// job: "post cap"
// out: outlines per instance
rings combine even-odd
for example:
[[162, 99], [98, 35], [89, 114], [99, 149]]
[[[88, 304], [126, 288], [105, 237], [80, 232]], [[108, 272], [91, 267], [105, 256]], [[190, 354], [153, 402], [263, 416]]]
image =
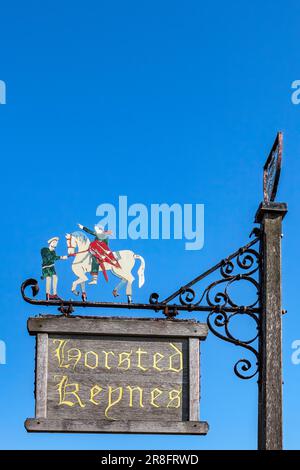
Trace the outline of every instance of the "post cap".
[[287, 205], [286, 203], [272, 202], [262, 202], [259, 206], [255, 216], [255, 223], [261, 223], [263, 219], [267, 216], [276, 217], [280, 217], [284, 218], [288, 210]]

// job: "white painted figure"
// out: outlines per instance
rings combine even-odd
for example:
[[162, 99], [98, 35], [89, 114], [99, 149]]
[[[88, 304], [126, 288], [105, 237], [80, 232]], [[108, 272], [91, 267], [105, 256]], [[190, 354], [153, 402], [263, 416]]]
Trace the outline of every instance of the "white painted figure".
[[[89, 239], [82, 231], [77, 231], [70, 234], [66, 234], [67, 245], [68, 249], [68, 255], [74, 257], [72, 265], [72, 269], [77, 278], [72, 285], [72, 292], [77, 295], [80, 295], [76, 289], [79, 284], [81, 286], [82, 298], [85, 301], [86, 300], [85, 283], [88, 279], [86, 273], [93, 274], [94, 265], [93, 261], [96, 256], [98, 258], [99, 268], [103, 273], [106, 280], [107, 278], [106, 271], [111, 271], [114, 275], [120, 279], [119, 284], [114, 288], [113, 293], [114, 297], [118, 297], [120, 288], [126, 285], [126, 293], [129, 304], [132, 300], [132, 285], [134, 278], [132, 271], [136, 260], [140, 260], [140, 265], [138, 272], [139, 287], [142, 287], [145, 281], [144, 277], [145, 265], [144, 258], [130, 250], [123, 250], [115, 252], [111, 252], [106, 245], [101, 247], [103, 251], [99, 250], [98, 238], [92, 242]], [[91, 233], [96, 237], [96, 233], [85, 228], [80, 224], [80, 228], [84, 228], [86, 232]]]

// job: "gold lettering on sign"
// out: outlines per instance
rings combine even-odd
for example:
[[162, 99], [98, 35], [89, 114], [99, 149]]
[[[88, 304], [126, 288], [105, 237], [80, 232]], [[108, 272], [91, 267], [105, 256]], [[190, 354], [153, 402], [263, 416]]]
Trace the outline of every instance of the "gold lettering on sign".
[[[66, 405], [72, 407], [77, 404], [82, 408], [86, 407], [85, 406], [82, 402], [78, 394], [79, 390], [79, 385], [78, 383], [74, 383], [68, 384], [68, 378], [67, 376], [63, 376], [60, 382], [57, 386], [58, 391], [59, 395], [59, 401], [58, 405]], [[73, 397], [77, 400], [75, 402], [70, 400], [66, 398], [71, 396]]]
[[108, 365], [108, 361], [109, 355], [115, 356], [115, 353], [112, 351], [107, 351], [109, 352], [103, 351], [102, 352], [104, 353], [105, 357], [105, 368], [107, 369], [111, 369], [111, 366]]
[[139, 347], [140, 348], [136, 351], [138, 359], [137, 367], [141, 369], [143, 371], [147, 371], [148, 369], [143, 367], [141, 363], [142, 354], [143, 355], [147, 355], [149, 354], [145, 351], [144, 351]]
[[54, 344], [58, 343], [58, 347], [55, 350], [55, 357], [57, 358], [59, 367], [62, 368], [68, 368], [72, 366], [72, 362], [74, 359], [73, 367], [73, 371], [80, 360], [82, 355], [82, 354], [80, 350], [81, 349], [73, 348], [68, 349], [67, 354], [67, 360], [66, 362], [65, 352], [65, 348], [69, 340], [61, 340], [55, 339], [54, 338], [53, 343]]
[[[109, 370], [115, 367], [126, 371], [131, 369], [133, 365], [132, 363], [133, 353], [135, 354], [136, 362], [135, 366], [139, 369], [146, 372], [152, 368], [157, 372], [171, 371], [177, 373], [181, 372], [183, 368], [183, 352], [174, 344], [169, 342], [169, 346], [175, 351], [167, 357], [166, 355], [159, 352], [150, 353], [144, 350], [140, 347], [134, 351], [129, 351], [117, 352], [104, 350], [100, 353], [93, 351], [82, 352], [79, 348], [74, 347], [68, 348], [69, 339], [53, 339], [53, 343], [56, 347], [54, 352], [54, 356], [57, 360], [59, 368], [63, 368], [67, 369], [71, 368], [74, 370], [82, 358], [82, 365], [89, 369], [95, 369], [102, 366], [99, 365], [101, 354], [103, 355], [104, 368]], [[163, 366], [162, 359], [168, 360], [168, 365]], [[147, 367], [148, 363], [147, 358], [152, 361], [151, 368]], [[110, 360], [115, 357], [118, 358], [118, 362]]]
[[58, 362], [58, 366], [61, 368], [69, 368], [70, 366], [70, 364], [66, 364], [66, 365], [63, 364], [64, 352], [65, 345], [67, 344], [69, 340], [64, 340], [54, 339], [53, 341], [53, 345], [54, 344], [58, 343], [58, 347], [55, 350], [55, 354], [53, 355], [57, 358]]
[[96, 405], [98, 405], [101, 403], [99, 402], [95, 401], [96, 396], [100, 394], [103, 389], [103, 388], [97, 385], [96, 385], [92, 387], [90, 393], [90, 399], [89, 401]]
[[[155, 415], [154, 420], [169, 414], [171, 418], [177, 415], [181, 416], [180, 408], [186, 395], [187, 385], [183, 385], [184, 381], [183, 367], [184, 363], [182, 345], [179, 338], [170, 338], [163, 341], [161, 345], [156, 339], [152, 342], [134, 342], [127, 339], [123, 342], [100, 342], [87, 340], [82, 343], [77, 336], [64, 339], [53, 338], [50, 343], [49, 366], [48, 373], [50, 377], [54, 378], [55, 383], [49, 382], [50, 409], [52, 405], [52, 393], [55, 392], [55, 405], [66, 408], [66, 416], [76, 415], [80, 412], [80, 419], [98, 413], [98, 419], [114, 420], [131, 419], [127, 417], [137, 413], [137, 419], [151, 419], [151, 413]], [[52, 371], [53, 366], [57, 371]]]
[[[132, 351], [128, 352], [123, 352], [119, 353], [119, 360], [118, 367], [123, 370], [129, 370], [131, 366], [131, 359]], [[124, 362], [126, 364], [123, 366]]]
[[167, 408], [179, 408], [181, 405], [181, 403], [182, 389], [176, 390], [174, 389], [169, 391], [169, 402], [167, 406]]
[[68, 350], [67, 356], [68, 362], [73, 361], [74, 359], [73, 370], [74, 370], [81, 358], [82, 354], [80, 350], [81, 349], [74, 348], [72, 348]]
[[[178, 372], [182, 371], [183, 367], [183, 362], [182, 351], [176, 347], [173, 343], [170, 343], [170, 345], [174, 350], [175, 348], [176, 353], [172, 354], [169, 359], [169, 370], [171, 371]], [[174, 367], [174, 363], [176, 359], [178, 360], [179, 358], [179, 367]]]
[[[97, 354], [93, 351], [89, 351], [85, 353], [85, 366], [88, 368], [93, 369], [97, 368], [99, 363], [99, 359], [98, 354]], [[93, 358], [91, 361], [90, 358]]]
[[151, 391], [151, 400], [150, 402], [152, 406], [158, 408], [161, 406], [154, 402], [159, 396], [163, 394], [163, 391], [158, 388], [156, 388]]
[[[114, 406], [118, 403], [119, 403], [122, 398], [123, 394], [123, 387], [118, 387], [114, 389], [112, 386], [109, 386], [108, 389], [108, 405], [105, 410], [105, 417], [111, 420], [116, 420], [116, 419], [109, 416], [108, 415], [108, 411]], [[117, 392], [118, 390], [118, 397], [114, 400], [113, 401], [113, 396], [114, 392]]]
[[134, 391], [138, 391], [139, 393], [139, 405], [142, 409], [144, 407], [143, 402], [143, 390], [141, 387], [137, 386], [133, 387], [129, 386], [125, 387], [129, 390], [129, 407], [133, 407], [133, 393]]
[[158, 368], [158, 364], [164, 357], [165, 356], [161, 354], [157, 352], [158, 353], [154, 353], [153, 358], [153, 368], [159, 371], [162, 371], [163, 369], [159, 367]]

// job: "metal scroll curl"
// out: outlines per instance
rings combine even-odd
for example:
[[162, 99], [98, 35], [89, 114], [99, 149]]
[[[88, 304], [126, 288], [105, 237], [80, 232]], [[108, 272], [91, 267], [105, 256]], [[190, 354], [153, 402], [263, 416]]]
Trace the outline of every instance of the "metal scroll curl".
[[[212, 308], [214, 307], [223, 308], [240, 309], [241, 307], [238, 302], [235, 302], [233, 296], [229, 293], [233, 285], [242, 281], [255, 288], [255, 293], [253, 301], [241, 308], [254, 309], [259, 305], [260, 291], [260, 286], [258, 282], [253, 276], [258, 270], [260, 263], [260, 254], [255, 250], [246, 246], [240, 249], [234, 258], [230, 257], [223, 260], [208, 274], [219, 271], [220, 278], [210, 284], [197, 296], [195, 289], [191, 287], [202, 280], [200, 276], [198, 280], [193, 281], [179, 290], [176, 294], [181, 305], [188, 306], [192, 309], [201, 305], [205, 305]], [[214, 294], [215, 289], [221, 287], [221, 290]], [[159, 300], [156, 293], [155, 298], [150, 300]], [[174, 298], [172, 295], [167, 302]]]
[[252, 248], [241, 248], [238, 253], [235, 259], [235, 264], [233, 259], [225, 259], [222, 264], [220, 268], [220, 272], [223, 277], [227, 279], [239, 274], [235, 274], [235, 270], [239, 268], [245, 276], [251, 276], [258, 271], [259, 267], [260, 259], [260, 255], [257, 251]]
[[[242, 307], [248, 309], [255, 308], [259, 302], [259, 283], [254, 279], [246, 275], [238, 275], [231, 278], [220, 279], [210, 284], [205, 289], [201, 295], [199, 300], [195, 302], [196, 292], [190, 288], [183, 288], [179, 295], [179, 300], [182, 305], [196, 307], [202, 304], [204, 299], [206, 301], [206, 305], [210, 307], [227, 308], [225, 307], [236, 309], [242, 308], [240, 306], [230, 294], [230, 288], [236, 283], [243, 281], [255, 287], [256, 289], [255, 297], [251, 303]], [[213, 292], [215, 288], [224, 285], [224, 288], [216, 293]]]
[[[250, 359], [242, 358], [237, 361], [234, 366], [234, 372], [240, 379], [251, 379], [259, 372], [259, 357], [258, 352], [252, 345], [257, 339], [259, 335], [259, 319], [256, 314], [246, 310], [244, 311], [239, 311], [229, 314], [222, 310], [219, 311], [212, 311], [207, 318], [207, 324], [210, 331], [219, 338], [225, 341], [244, 348], [251, 352], [255, 356]], [[255, 322], [256, 330], [256, 334], [248, 340], [244, 341], [239, 340], [231, 331], [230, 324], [233, 318], [237, 317], [239, 315], [245, 315], [250, 318]]]
[[24, 300], [30, 303], [35, 303], [35, 301], [27, 296], [25, 293], [25, 290], [30, 287], [31, 287], [33, 297], [35, 297], [38, 295], [39, 291], [39, 287], [38, 282], [36, 279], [30, 278], [23, 282], [21, 286], [21, 293]]

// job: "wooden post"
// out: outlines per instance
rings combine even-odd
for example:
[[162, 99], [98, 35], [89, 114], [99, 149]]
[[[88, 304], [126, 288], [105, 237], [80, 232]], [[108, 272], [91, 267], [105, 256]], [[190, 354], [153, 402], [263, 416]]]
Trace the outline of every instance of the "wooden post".
[[287, 207], [285, 203], [270, 202], [261, 204], [256, 215], [256, 222], [261, 223], [262, 239], [261, 296], [262, 309], [261, 320], [261, 332], [259, 345], [260, 361], [258, 412], [258, 448], [264, 450], [281, 450], [283, 445], [282, 428], [282, 317], [281, 294], [281, 246], [282, 220], [287, 212]]

